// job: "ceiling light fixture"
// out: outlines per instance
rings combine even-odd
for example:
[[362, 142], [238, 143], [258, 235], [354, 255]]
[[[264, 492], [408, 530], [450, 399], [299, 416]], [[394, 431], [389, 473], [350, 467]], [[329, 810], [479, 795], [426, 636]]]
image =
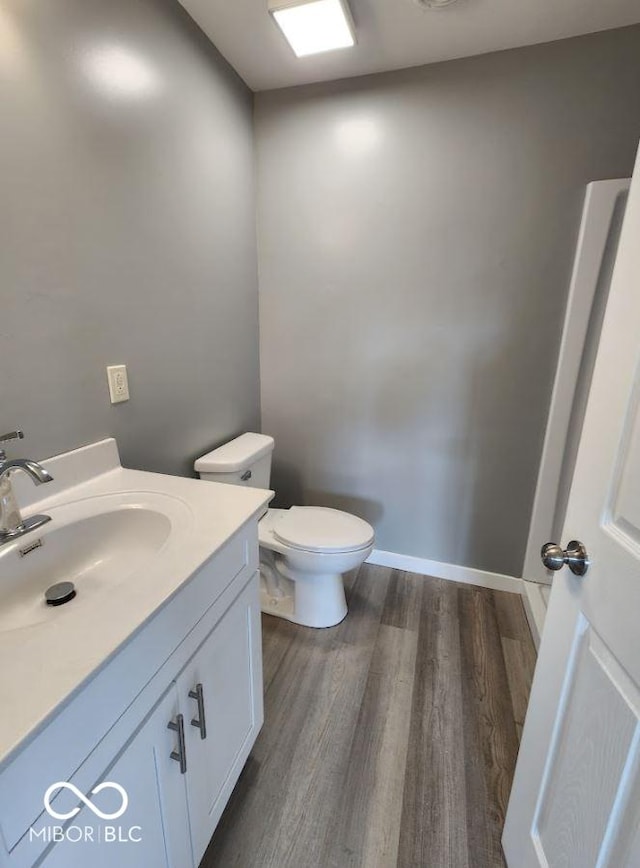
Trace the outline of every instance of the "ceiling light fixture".
[[353, 22], [345, 0], [269, 0], [268, 9], [297, 57], [301, 57], [332, 50], [353, 46], [355, 42]]

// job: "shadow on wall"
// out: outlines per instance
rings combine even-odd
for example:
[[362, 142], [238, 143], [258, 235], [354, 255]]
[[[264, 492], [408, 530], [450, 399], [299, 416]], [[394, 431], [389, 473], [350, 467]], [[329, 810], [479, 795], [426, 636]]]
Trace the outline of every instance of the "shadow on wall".
[[316, 491], [310, 490], [305, 494], [309, 504], [333, 508], [354, 514], [368, 522], [375, 527], [380, 524], [384, 514], [384, 506], [381, 502], [328, 491]]
[[382, 519], [384, 512], [384, 507], [381, 502], [325, 490], [304, 489], [301, 472], [291, 465], [278, 461], [274, 462], [273, 478], [278, 480], [278, 484], [275, 488], [276, 494], [272, 505], [276, 508], [288, 508], [294, 505], [306, 505], [327, 507], [351, 513], [365, 520], [375, 527]]
[[[273, 457], [271, 481], [271, 485], [275, 492], [275, 496], [271, 506], [275, 508], [288, 508], [293, 505], [303, 505], [303, 484], [301, 471], [292, 464], [281, 460], [277, 458], [278, 444], [276, 440]], [[269, 433], [267, 430], [262, 433]]]

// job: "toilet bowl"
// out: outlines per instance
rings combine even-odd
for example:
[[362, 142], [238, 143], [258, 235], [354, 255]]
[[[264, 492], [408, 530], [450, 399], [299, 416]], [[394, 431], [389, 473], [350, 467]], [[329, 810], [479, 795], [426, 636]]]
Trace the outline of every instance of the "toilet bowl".
[[263, 611], [311, 627], [330, 627], [342, 621], [348, 612], [344, 592], [343, 574], [358, 567], [371, 553], [373, 546], [373, 528], [362, 520], [342, 511], [319, 507], [294, 507], [287, 510], [270, 509], [259, 523], [260, 564], [261, 568], [261, 605]]
[[[367, 522], [349, 513], [325, 507], [295, 506], [288, 509], [268, 509], [259, 521], [261, 611], [310, 627], [330, 627], [342, 621], [347, 613], [343, 579], [344, 573], [356, 568], [367, 558], [373, 549], [374, 530]], [[269, 488], [271, 457], [274, 444], [273, 438], [259, 434], [247, 433], [199, 458], [194, 466], [202, 479], [263, 488]]]

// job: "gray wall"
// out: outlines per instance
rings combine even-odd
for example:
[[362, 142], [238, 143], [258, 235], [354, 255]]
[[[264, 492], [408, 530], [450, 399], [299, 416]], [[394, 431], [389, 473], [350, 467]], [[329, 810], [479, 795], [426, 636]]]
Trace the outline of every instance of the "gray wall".
[[514, 574], [520, 574], [585, 184], [590, 180], [630, 175], [640, 132], [640, 27], [389, 74], [256, 95], [263, 431], [276, 436], [275, 483], [281, 505], [304, 502], [344, 507], [374, 522], [380, 549]]
[[[0, 142], [0, 430], [22, 425], [28, 438], [9, 454], [42, 457], [112, 434], [117, 436], [125, 463], [139, 468], [190, 473], [192, 458], [213, 444], [259, 424], [258, 330], [251, 94], [174, 0], [57, 0], [53, 2], [0, 1], [0, 103], [3, 109]], [[110, 406], [104, 368], [110, 363], [127, 363], [132, 401]]]

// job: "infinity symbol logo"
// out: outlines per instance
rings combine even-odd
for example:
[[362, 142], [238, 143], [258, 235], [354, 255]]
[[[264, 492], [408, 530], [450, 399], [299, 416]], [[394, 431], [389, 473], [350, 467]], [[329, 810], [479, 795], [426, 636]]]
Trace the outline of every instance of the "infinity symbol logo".
[[60, 820], [70, 819], [78, 814], [82, 808], [78, 806], [65, 813], [59, 813], [51, 807], [51, 798], [58, 789], [68, 789], [98, 817], [104, 820], [116, 819], [123, 815], [128, 806], [128, 794], [122, 786], [114, 782], [103, 782], [91, 790], [91, 794], [95, 795], [107, 788], [115, 789], [121, 796], [122, 802], [120, 809], [113, 813], [105, 813], [98, 808], [72, 783], [61, 781], [50, 785], [44, 795], [44, 806], [47, 812], [53, 817]]

